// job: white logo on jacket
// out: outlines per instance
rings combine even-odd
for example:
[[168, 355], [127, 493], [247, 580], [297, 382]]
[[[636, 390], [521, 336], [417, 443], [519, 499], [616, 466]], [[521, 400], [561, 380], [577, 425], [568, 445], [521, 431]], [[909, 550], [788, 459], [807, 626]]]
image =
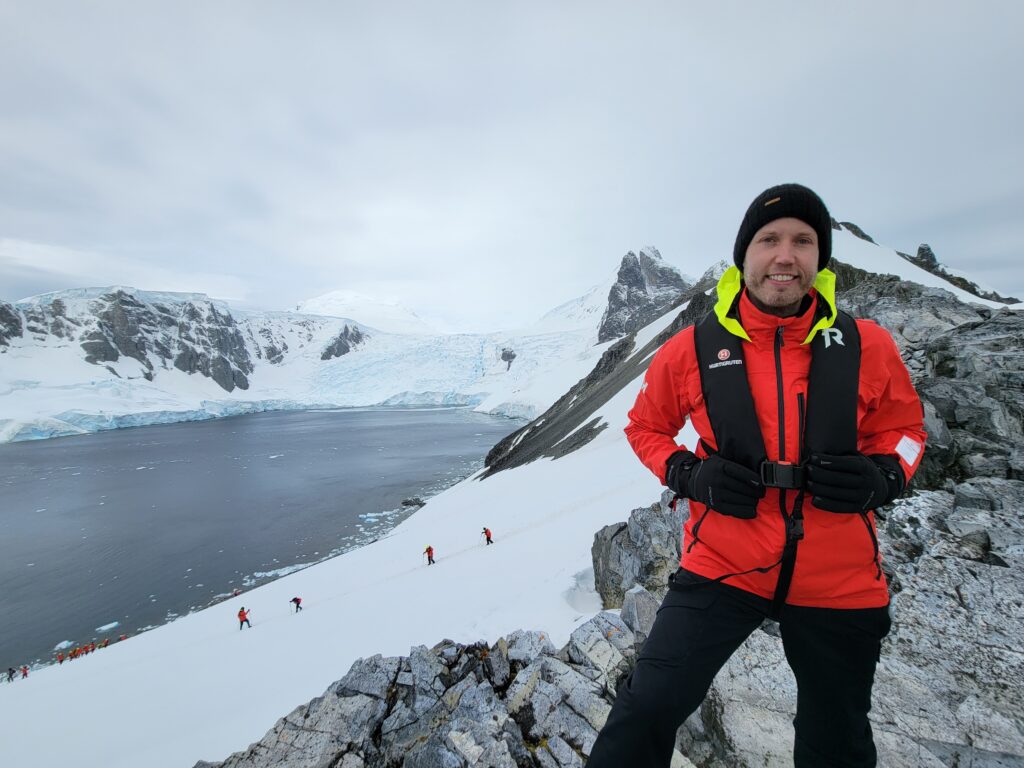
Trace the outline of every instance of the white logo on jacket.
[[826, 328], [822, 330], [825, 349], [829, 348], [833, 340], [840, 346], [845, 346], [843, 339], [843, 335], [841, 330], [836, 328]]

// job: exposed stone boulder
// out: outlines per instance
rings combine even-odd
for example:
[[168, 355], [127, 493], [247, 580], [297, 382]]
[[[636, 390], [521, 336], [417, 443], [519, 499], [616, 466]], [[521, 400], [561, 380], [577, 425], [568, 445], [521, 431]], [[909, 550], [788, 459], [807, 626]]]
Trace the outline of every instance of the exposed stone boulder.
[[686, 279], [673, 267], [664, 262], [656, 248], [646, 247], [638, 255], [631, 251], [623, 257], [616, 280], [609, 292], [608, 303], [599, 328], [598, 343], [609, 341], [641, 329], [676, 305], [686, 290], [692, 287], [692, 283]]
[[592, 556], [595, 567], [595, 586], [605, 608], [616, 608], [622, 606], [625, 595], [634, 585], [640, 584], [660, 600], [666, 592], [668, 576], [679, 566], [682, 526], [688, 514], [686, 501], [681, 499], [674, 510], [671, 506], [672, 492], [666, 491], [658, 502], [650, 507], [635, 509], [630, 514], [628, 522], [604, 527], [595, 534]]

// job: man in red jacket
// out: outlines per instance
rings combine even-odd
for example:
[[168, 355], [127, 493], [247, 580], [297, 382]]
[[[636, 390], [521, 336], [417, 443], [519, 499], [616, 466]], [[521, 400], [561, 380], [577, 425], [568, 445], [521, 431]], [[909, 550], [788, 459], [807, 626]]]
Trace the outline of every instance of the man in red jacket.
[[[748, 208], [736, 238], [734, 264], [718, 282], [718, 303], [705, 319], [678, 332], [653, 356], [625, 432], [639, 459], [678, 496], [689, 499], [690, 515], [684, 527], [682, 559], [647, 641], [591, 753], [588, 768], [669, 766], [678, 726], [700, 705], [716, 673], [765, 618], [778, 620], [786, 657], [798, 684], [794, 758], [796, 768], [875, 766], [877, 756], [867, 715], [880, 644], [890, 627], [887, 584], [881, 568], [873, 511], [900, 495], [921, 460], [925, 440], [922, 407], [890, 334], [872, 322], [853, 319], [835, 307], [835, 274], [825, 268], [831, 256], [831, 218], [821, 198], [805, 187], [787, 183], [764, 191]], [[674, 441], [688, 419], [701, 439], [692, 451]]]

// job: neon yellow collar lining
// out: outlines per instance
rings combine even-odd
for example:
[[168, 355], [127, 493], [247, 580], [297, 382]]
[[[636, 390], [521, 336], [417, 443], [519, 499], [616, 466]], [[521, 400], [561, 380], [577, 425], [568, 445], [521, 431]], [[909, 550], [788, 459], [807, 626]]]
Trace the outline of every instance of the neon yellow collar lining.
[[[738, 319], [728, 315], [739, 296], [743, 286], [742, 273], [735, 265], [726, 270], [717, 284], [717, 300], [714, 311], [721, 325], [732, 334], [750, 342], [750, 338]], [[828, 314], [813, 325], [802, 344], [809, 344], [817, 332], [834, 324], [837, 317], [837, 311], [835, 301], [835, 289], [836, 275], [831, 270], [823, 269], [816, 276], [813, 287], [828, 308]]]

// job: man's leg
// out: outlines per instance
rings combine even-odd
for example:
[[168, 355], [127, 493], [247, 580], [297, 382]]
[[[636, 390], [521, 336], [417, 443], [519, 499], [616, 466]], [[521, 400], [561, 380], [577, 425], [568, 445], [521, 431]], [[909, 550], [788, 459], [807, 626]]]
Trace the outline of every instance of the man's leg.
[[715, 675], [736, 649], [761, 623], [764, 613], [749, 601], [736, 597], [737, 590], [715, 584], [682, 571], [673, 577], [675, 583], [663, 601], [650, 634], [639, 655], [634, 670], [619, 688], [612, 710], [596, 741], [587, 764], [589, 768], [668, 768], [678, 727], [702, 702]]
[[825, 765], [836, 768], [871, 768], [876, 765], [877, 755], [868, 718], [875, 668], [879, 657], [881, 641], [889, 631], [890, 621], [887, 608], [847, 610], [785, 606], [782, 612], [780, 626], [787, 659], [796, 677], [798, 688], [797, 713], [795, 719], [794, 768], [817, 768]]

